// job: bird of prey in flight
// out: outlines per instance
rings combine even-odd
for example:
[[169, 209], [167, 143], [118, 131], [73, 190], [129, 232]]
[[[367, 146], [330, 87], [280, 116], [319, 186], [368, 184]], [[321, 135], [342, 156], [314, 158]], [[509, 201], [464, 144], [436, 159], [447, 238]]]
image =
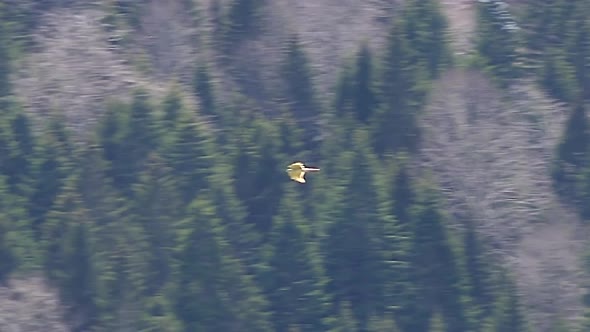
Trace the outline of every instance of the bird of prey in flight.
[[319, 172], [320, 170], [321, 169], [317, 168], [306, 167], [303, 163], [299, 162], [296, 162], [290, 165], [289, 165], [286, 171], [291, 179], [300, 183], [305, 183], [306, 181], [304, 177], [306, 172]]

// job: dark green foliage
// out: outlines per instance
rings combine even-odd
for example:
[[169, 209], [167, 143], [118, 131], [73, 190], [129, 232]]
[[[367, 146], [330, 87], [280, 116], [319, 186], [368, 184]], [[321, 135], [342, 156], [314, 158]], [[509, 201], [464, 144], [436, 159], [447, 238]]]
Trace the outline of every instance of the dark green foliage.
[[450, 63], [451, 57], [447, 41], [447, 35], [448, 23], [445, 16], [441, 10], [439, 2], [434, 0], [413, 0], [405, 5], [404, 20], [406, 37], [412, 47], [416, 52], [417, 58], [413, 61], [418, 61], [426, 67], [431, 78], [436, 78], [442, 69]]
[[[38, 269], [59, 289], [72, 329], [88, 331], [258, 331], [402, 332], [523, 331], [526, 323], [510, 280], [489, 261], [470, 221], [463, 237], [446, 227], [449, 220], [439, 202], [435, 188], [417, 181], [414, 156], [419, 146], [417, 122], [431, 83], [451, 61], [446, 41], [447, 25], [436, 1], [411, 0], [392, 24], [388, 43], [381, 54], [364, 42], [342, 72], [332, 106], [316, 94], [311, 66], [297, 37], [288, 38], [277, 75], [283, 78], [276, 109], [260, 111], [259, 100], [234, 91], [217, 91], [209, 70], [214, 64], [203, 63], [193, 72], [191, 93], [200, 106], [194, 109], [183, 100], [182, 88], [175, 86], [158, 102], [144, 90], [132, 91], [130, 103], [108, 103], [90, 143], [69, 135], [60, 116], [40, 125], [36, 134], [24, 110], [2, 99], [0, 114], [0, 282], [15, 273]], [[261, 29], [263, 1], [237, 0], [226, 3], [212, 2], [214, 37], [237, 47]], [[556, 56], [547, 57], [547, 76], [556, 94], [576, 100], [580, 82], [585, 81], [584, 62], [569, 53], [584, 54], [587, 49], [574, 43], [588, 38], [581, 32], [562, 46], [553, 44]], [[576, 165], [576, 188], [581, 200], [590, 196], [590, 171], [585, 162], [585, 127], [580, 111], [575, 113], [560, 152], [561, 162]], [[284, 171], [289, 163], [300, 160], [323, 170], [308, 176], [306, 185], [290, 181]], [[113, 1], [113, 8], [135, 26], [140, 20], [141, 2]], [[0, 51], [0, 79], [5, 62]]]
[[304, 50], [297, 36], [293, 35], [286, 41], [285, 52], [286, 53], [281, 72], [285, 86], [284, 95], [289, 104], [289, 108], [295, 118], [304, 123], [309, 123], [312, 119], [318, 115], [318, 106], [312, 81], [312, 73]]
[[338, 302], [350, 302], [353, 312], [361, 327], [365, 327], [370, 316], [397, 304], [394, 298], [390, 298], [392, 288], [387, 284], [400, 277], [396, 270], [395, 260], [404, 257], [395, 257], [401, 253], [393, 251], [400, 246], [399, 234], [395, 233], [394, 219], [383, 210], [380, 203], [381, 197], [377, 183], [378, 166], [375, 157], [370, 150], [366, 132], [358, 130], [355, 134], [352, 153], [342, 157], [341, 162], [346, 164], [347, 172], [339, 173], [345, 182], [343, 184], [347, 194], [340, 197], [341, 201], [333, 202], [335, 210], [332, 214], [325, 241], [326, 269], [330, 279], [329, 288]]
[[144, 280], [144, 295], [153, 296], [165, 286], [171, 275], [172, 250], [175, 242], [175, 234], [170, 226], [183, 215], [180, 202], [175, 186], [173, 174], [171, 170], [158, 155], [152, 154], [148, 159], [145, 171], [141, 174], [138, 182], [134, 187], [134, 199], [133, 212], [134, 220], [143, 230], [147, 246], [146, 258], [147, 270], [143, 276]]
[[420, 133], [417, 124], [417, 119], [420, 110], [424, 103], [426, 94], [429, 88], [429, 80], [437, 77], [440, 72], [450, 61], [450, 53], [446, 44], [447, 24], [437, 2], [430, 1], [411, 1], [405, 5], [404, 15], [395, 20], [389, 33], [387, 44], [380, 66], [380, 75], [378, 83], [379, 105], [372, 120], [374, 148], [379, 155], [383, 155], [389, 152], [397, 152], [404, 151], [415, 152], [419, 142]]
[[345, 68], [339, 81], [339, 85], [337, 88], [337, 94], [335, 107], [338, 114], [345, 114], [348, 112], [352, 112], [355, 118], [362, 123], [367, 123], [372, 116], [374, 111], [377, 106], [377, 98], [375, 88], [373, 57], [367, 44], [363, 44], [357, 54], [354, 60], [354, 67], [350, 68]]
[[310, 241], [310, 235], [307, 230], [306, 222], [302, 214], [302, 207], [299, 203], [300, 199], [294, 189], [290, 189], [283, 197], [279, 211], [274, 223], [273, 233], [270, 242], [272, 247], [268, 263], [269, 267], [265, 274], [264, 281], [273, 314], [273, 321], [276, 331], [286, 331], [290, 328], [296, 327], [301, 332], [326, 330], [325, 320], [328, 312], [328, 299], [324, 292], [324, 278], [321, 267]]
[[266, 0], [232, 0], [229, 4], [225, 22], [226, 23], [225, 34], [226, 43], [231, 47], [235, 43], [239, 42], [242, 38], [254, 34], [259, 31], [262, 26], [260, 22], [261, 18], [260, 11]]
[[193, 85], [194, 93], [199, 99], [201, 112], [206, 115], [213, 115], [216, 113], [215, 108], [216, 102], [212, 84], [210, 76], [209, 71], [206, 66], [199, 66], [195, 72], [194, 82]]
[[529, 331], [528, 325], [519, 302], [518, 294], [512, 281], [504, 279], [500, 281], [501, 286], [500, 293], [494, 306], [494, 312], [491, 317], [490, 322], [483, 329], [484, 332], [525, 332]]
[[9, 79], [11, 71], [11, 56], [10, 51], [12, 44], [11, 36], [7, 22], [8, 22], [9, 13], [8, 13], [4, 4], [0, 3], [0, 98], [4, 97], [10, 94], [11, 90], [11, 82]]
[[30, 201], [31, 206], [30, 211], [36, 238], [41, 226], [44, 221], [46, 213], [49, 211], [62, 188], [65, 180], [72, 170], [73, 162], [73, 148], [71, 144], [68, 131], [64, 126], [65, 122], [59, 115], [50, 119], [50, 122], [42, 138], [44, 144], [40, 145], [39, 160], [36, 166], [35, 177], [33, 185], [33, 190]]
[[[417, 287], [415, 294], [415, 314], [424, 317], [429, 317], [440, 310], [444, 318], [447, 331], [468, 331], [470, 327], [464, 302], [465, 291], [462, 286], [465, 282], [459, 266], [462, 258], [453, 247], [450, 236], [446, 227], [446, 221], [440, 208], [435, 192], [427, 185], [422, 185], [418, 194], [417, 204], [413, 207], [412, 215], [413, 223], [411, 231], [412, 235], [412, 243], [410, 251], [411, 269], [411, 278]], [[428, 321], [414, 319], [409, 330], [424, 331], [428, 329]]]
[[42, 235], [43, 251], [43, 264], [49, 279], [59, 286], [63, 298], [67, 301], [74, 304], [77, 312], [93, 312], [95, 308], [95, 294], [96, 290], [95, 281], [96, 276], [93, 266], [92, 248], [88, 227], [90, 221], [86, 213], [79, 196], [71, 185], [73, 181], [69, 181], [69, 185], [57, 199], [55, 206], [49, 213], [47, 223], [43, 225]]
[[551, 50], [546, 53], [543, 62], [543, 66], [541, 76], [541, 83], [552, 97], [566, 101], [573, 101], [578, 95], [574, 77], [574, 68], [565, 59], [564, 55], [557, 50], [551, 51]]
[[141, 10], [143, 5], [145, 5], [145, 1], [141, 0], [137, 1], [135, 0], [115, 0], [112, 5], [114, 10], [117, 14], [122, 16], [125, 20], [132, 28], [139, 29], [140, 27]]
[[510, 13], [504, 8], [506, 2], [498, 0], [493, 0], [489, 1], [477, 1], [477, 42], [476, 46], [478, 54], [482, 57], [485, 69], [491, 72], [494, 78], [499, 82], [501, 86], [505, 86], [509, 80], [519, 76], [518, 59], [518, 53], [519, 39], [516, 33], [517, 29], [510, 17]]
[[583, 182], [579, 181], [585, 176], [585, 169], [588, 164], [588, 157], [590, 138], [588, 130], [588, 120], [584, 104], [578, 104], [572, 110], [572, 112], [566, 124], [566, 128], [561, 142], [557, 148], [557, 158], [554, 163], [552, 174], [555, 181], [555, 186], [562, 196], [572, 200], [583, 208], [586, 204], [584, 198], [586, 189]]
[[358, 331], [358, 324], [355, 319], [351, 310], [350, 304], [347, 302], [342, 302], [338, 307], [338, 314], [337, 318], [334, 322], [334, 327], [329, 332], [354, 332]]
[[177, 279], [174, 293], [176, 314], [184, 322], [184, 331], [271, 331], [268, 323], [266, 311], [266, 302], [249, 276], [245, 275], [241, 264], [232, 253], [231, 248], [224, 239], [224, 232], [211, 201], [205, 195], [199, 197], [192, 203], [189, 211], [190, 215], [181, 228], [182, 232], [180, 241]]
[[523, 27], [528, 50], [527, 56], [532, 63], [538, 63], [538, 72], [541, 84], [554, 97], [567, 102], [576, 102], [580, 99], [589, 99], [590, 41], [590, 26], [588, 19], [590, 8], [587, 0], [558, 1], [534, 0], [528, 2]]
[[160, 120], [159, 128], [161, 132], [160, 134], [165, 142], [162, 143], [170, 143], [166, 140], [170, 138], [171, 134], [175, 132], [179, 119], [185, 111], [184, 106], [182, 102], [182, 97], [177, 89], [172, 89], [165, 97], [162, 103], [162, 108], [163, 114]]
[[169, 164], [176, 177], [176, 184], [180, 193], [182, 201], [185, 204], [193, 200], [198, 192], [207, 188], [210, 184], [210, 179], [215, 163], [215, 146], [213, 141], [209, 134], [205, 132], [204, 125], [197, 122], [189, 113], [181, 114], [176, 125], [176, 129], [173, 133], [171, 144], [163, 152], [164, 157]]
[[14, 251], [13, 250], [10, 245], [9, 232], [13, 221], [7, 213], [9, 207], [12, 202], [10, 195], [7, 191], [4, 176], [0, 175], [0, 283], [4, 283], [10, 273], [15, 268], [17, 263]]
[[486, 252], [477, 234], [474, 223], [471, 221], [466, 223], [466, 228], [464, 234], [463, 244], [465, 256], [465, 271], [469, 281], [469, 293], [473, 305], [472, 312], [475, 317], [476, 324], [479, 327], [483, 321], [490, 313], [494, 299], [493, 290], [492, 272], [490, 268], [489, 259], [486, 255]]
[[9, 130], [11, 137], [8, 148], [6, 161], [0, 167], [2, 167], [2, 171], [7, 177], [7, 183], [11, 192], [24, 198], [29, 198], [32, 188], [31, 189], [34, 173], [34, 167], [36, 148], [36, 143], [32, 133], [30, 121], [28, 117], [23, 113], [17, 111], [16, 115], [9, 117]]

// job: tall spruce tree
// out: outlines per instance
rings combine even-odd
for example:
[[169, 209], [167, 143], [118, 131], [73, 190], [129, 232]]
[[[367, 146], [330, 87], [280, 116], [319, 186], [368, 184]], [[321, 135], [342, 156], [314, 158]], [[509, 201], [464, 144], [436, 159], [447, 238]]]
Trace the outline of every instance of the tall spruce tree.
[[9, 28], [9, 15], [5, 4], [0, 3], [0, 74], [0, 98], [4, 97], [10, 94], [12, 89], [10, 77], [11, 69], [11, 57], [10, 52], [13, 45]]
[[[582, 103], [575, 105], [566, 124], [566, 128], [562, 140], [557, 148], [557, 154], [553, 170], [553, 177], [556, 182], [556, 187], [562, 194], [571, 199], [579, 200], [580, 193], [578, 192], [577, 180], [585, 166], [588, 165], [588, 151], [590, 140], [588, 129], [588, 120], [585, 107]], [[583, 204], [585, 202], [577, 202]]]
[[32, 192], [30, 200], [30, 212], [36, 237], [38, 238], [39, 234], [39, 230], [45, 218], [46, 214], [52, 206], [56, 198], [64, 184], [66, 178], [73, 170], [74, 153], [68, 130], [65, 128], [64, 119], [59, 115], [54, 115], [50, 120], [46, 130], [42, 135], [40, 140], [39, 159], [36, 165], [34, 181], [32, 185]]
[[381, 75], [379, 83], [379, 89], [380, 105], [373, 120], [374, 150], [381, 155], [389, 151], [414, 150], [418, 143], [417, 111], [422, 93], [419, 90], [419, 84], [425, 78], [423, 66], [415, 63], [415, 51], [407, 40], [404, 19], [403, 17], [396, 20], [390, 31], [384, 57], [381, 64]]
[[410, 326], [403, 326], [402, 328], [419, 331], [428, 331], [428, 322], [422, 317], [431, 317], [438, 308], [444, 318], [447, 332], [456, 331], [469, 331], [471, 327], [464, 301], [466, 280], [460, 269], [461, 258], [453, 247], [446, 223], [437, 199], [435, 191], [430, 185], [422, 183], [418, 195], [418, 203], [413, 209], [411, 260], [412, 278], [417, 286], [415, 297], [412, 322]]
[[276, 331], [286, 331], [291, 327], [296, 327], [300, 332], [327, 330], [326, 321], [329, 312], [328, 299], [325, 294], [324, 286], [325, 282], [320, 259], [309, 241], [310, 237], [309, 231], [303, 216], [302, 206], [298, 203], [301, 199], [295, 189], [286, 189], [277, 217], [273, 222], [273, 233], [270, 241], [271, 247], [268, 262], [268, 270], [264, 280], [273, 315], [273, 321]]
[[[0, 283], [4, 283], [8, 278], [9, 275], [17, 265], [17, 258], [10, 242], [12, 223], [12, 219], [8, 212], [12, 202], [11, 195], [7, 189], [4, 176], [0, 174]], [[16, 238], [12, 241], [17, 241], [20, 239]]]
[[239, 260], [233, 255], [231, 247], [224, 238], [224, 230], [210, 199], [205, 195], [197, 198], [191, 205], [188, 218], [184, 221], [178, 250], [177, 279], [174, 294], [176, 313], [184, 325], [184, 331], [271, 331], [268, 319], [266, 302], [258, 290], [251, 277], [246, 274]]
[[318, 117], [320, 111], [320, 107], [315, 94], [315, 88], [313, 84], [311, 68], [306, 54], [297, 36], [293, 35], [286, 41], [285, 50], [285, 58], [282, 65], [281, 72], [283, 78], [284, 88], [284, 96], [289, 105], [289, 109], [294, 118], [299, 120], [300, 125], [305, 125], [308, 133], [310, 133], [303, 138], [307, 140], [316, 135], [315, 130], [313, 130], [315, 121]]
[[477, 2], [477, 37], [476, 48], [479, 54], [483, 58], [485, 65], [485, 69], [490, 71], [502, 86], [505, 86], [509, 80], [518, 77], [519, 73], [517, 64], [518, 60], [518, 55], [517, 50], [519, 46], [519, 39], [516, 32], [517, 27], [512, 19], [509, 11], [505, 9], [506, 2], [499, 0]]

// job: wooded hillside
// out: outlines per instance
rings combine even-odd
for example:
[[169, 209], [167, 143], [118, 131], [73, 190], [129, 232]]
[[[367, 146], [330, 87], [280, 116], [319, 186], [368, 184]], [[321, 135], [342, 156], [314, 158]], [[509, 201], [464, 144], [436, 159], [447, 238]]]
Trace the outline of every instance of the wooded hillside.
[[[590, 237], [586, 220], [590, 215], [590, 159], [587, 109], [590, 98], [590, 0], [517, 1], [517, 11], [499, 1], [382, 0], [373, 2], [324, 0], [299, 2], [254, 0], [100, 1], [5, 1], [0, 4], [0, 282], [0, 330], [18, 328], [30, 331], [336, 331], [457, 332], [590, 331]], [[289, 180], [284, 169], [294, 160], [322, 168], [303, 184]]]

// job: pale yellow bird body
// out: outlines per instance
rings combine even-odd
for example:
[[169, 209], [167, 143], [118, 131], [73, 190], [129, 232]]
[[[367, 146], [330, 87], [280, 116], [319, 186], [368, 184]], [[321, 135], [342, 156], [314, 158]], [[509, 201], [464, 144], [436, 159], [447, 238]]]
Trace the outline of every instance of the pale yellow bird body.
[[296, 162], [288, 166], [287, 170], [286, 170], [290, 178], [295, 181], [300, 183], [304, 183], [306, 182], [305, 178], [305, 174], [308, 172], [319, 172], [320, 170], [321, 169], [317, 168], [306, 167], [303, 163], [299, 162]]

